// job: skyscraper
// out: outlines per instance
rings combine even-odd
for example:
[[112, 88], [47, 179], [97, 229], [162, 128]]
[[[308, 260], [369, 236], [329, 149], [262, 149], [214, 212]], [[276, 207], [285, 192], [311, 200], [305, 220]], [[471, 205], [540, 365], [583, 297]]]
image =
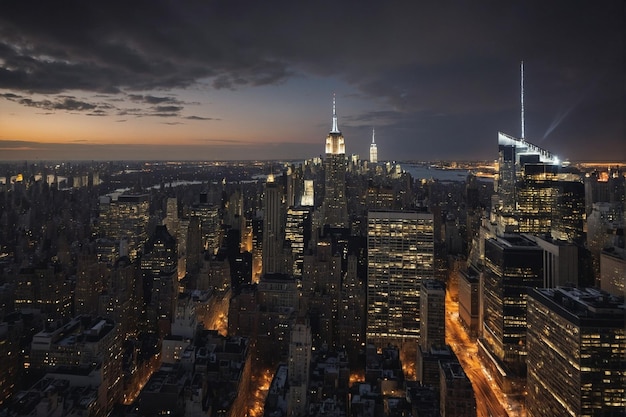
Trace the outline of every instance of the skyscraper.
[[282, 248], [284, 237], [284, 198], [282, 188], [274, 179], [274, 175], [270, 175], [265, 185], [263, 220], [262, 265], [263, 273], [285, 273], [282, 253]]
[[577, 246], [564, 240], [558, 240], [547, 237], [543, 237], [524, 234], [524, 236], [534, 241], [537, 245], [543, 249], [544, 266], [543, 273], [544, 278], [542, 287], [549, 288], [570, 284], [578, 282], [578, 261], [579, 251]]
[[368, 216], [368, 263], [367, 316], [366, 336], [370, 344], [384, 345], [388, 343], [409, 340], [417, 342], [420, 332], [420, 285], [422, 281], [434, 277], [434, 260], [433, 215], [429, 213], [405, 211], [401, 212], [381, 211], [369, 211]]
[[375, 142], [375, 129], [373, 129], [372, 132], [372, 142], [370, 145], [370, 163], [375, 164], [379, 161], [378, 160], [377, 146]]
[[499, 150], [498, 171], [495, 184], [496, 193], [493, 208], [498, 220], [498, 233], [515, 232], [550, 235], [557, 239], [578, 242], [582, 241], [585, 204], [584, 187], [581, 175], [574, 170], [562, 166], [558, 158], [549, 152], [522, 139], [518, 139], [500, 132], [498, 133]]
[[559, 159], [550, 152], [528, 142], [523, 139], [516, 138], [498, 131], [498, 143], [499, 147], [498, 168], [495, 185], [498, 199], [497, 203], [495, 207], [497, 213], [506, 216], [512, 216], [517, 209], [516, 204], [518, 200], [518, 190], [517, 185], [518, 181], [522, 179], [524, 173], [523, 168], [526, 163], [538, 163], [552, 165], [559, 165]]
[[600, 256], [600, 288], [614, 295], [622, 295], [626, 294], [626, 250], [622, 248], [613, 247], [603, 249]]
[[584, 203], [584, 187], [580, 174], [568, 171], [557, 164], [545, 163], [540, 163], [537, 156], [527, 157], [520, 159], [526, 162], [521, 165], [522, 174], [516, 185], [517, 191], [515, 216], [517, 220], [519, 232], [538, 234], [549, 234], [558, 239], [573, 241], [580, 241], [583, 235]]
[[427, 351], [432, 347], [440, 347], [445, 345], [445, 284], [439, 280], [430, 279], [421, 281], [420, 296], [420, 345], [423, 351]]
[[537, 244], [524, 236], [511, 234], [494, 239], [490, 239], [485, 242], [485, 270], [483, 274], [483, 335], [479, 342], [479, 351], [492, 371], [498, 384], [505, 393], [517, 392], [523, 388], [526, 368], [526, 300], [528, 289], [543, 286], [543, 251]]
[[314, 200], [315, 196], [314, 189], [314, 184], [313, 180], [304, 179], [303, 182], [304, 183], [303, 190], [303, 194], [301, 198], [300, 206], [314, 206]]
[[323, 224], [339, 228], [345, 228], [349, 226], [348, 219], [346, 192], [346, 171], [345, 140], [338, 127], [335, 103], [335, 99], [333, 97], [333, 108], [332, 127], [326, 139], [325, 150], [326, 153], [324, 162], [325, 178], [325, 185], [323, 205]]
[[311, 357], [312, 339], [310, 326], [306, 323], [298, 323], [293, 326], [290, 336], [288, 366], [289, 395], [288, 400], [288, 407], [289, 415], [305, 415], [307, 408], [307, 399]]
[[527, 413], [528, 417], [575, 416], [623, 416], [626, 408], [626, 350], [624, 298], [612, 296], [600, 290], [588, 288], [580, 289], [562, 287], [555, 289], [531, 289], [528, 296], [528, 346]]
[[289, 207], [287, 210], [285, 230], [285, 244], [289, 244], [291, 248], [292, 262], [292, 267], [289, 272], [298, 278], [302, 278], [304, 252], [308, 244], [311, 233], [311, 217], [310, 209], [306, 207]]
[[162, 335], [169, 334], [172, 322], [174, 318], [179, 289], [178, 285], [177, 264], [177, 242], [164, 225], [158, 225], [146, 245], [146, 252], [141, 259], [141, 269], [143, 277], [144, 291], [144, 301], [146, 305], [146, 319], [148, 327], [153, 329], [157, 326]]
[[100, 197], [100, 235], [111, 238], [116, 242], [117, 246], [113, 259], [104, 260], [113, 263], [119, 256], [128, 256], [132, 261], [136, 258], [147, 238], [149, 215], [149, 196], [146, 194], [122, 194], [115, 200], [108, 196]]
[[212, 204], [207, 201], [207, 194], [201, 194], [199, 204], [192, 205], [189, 210], [190, 217], [198, 217], [200, 221], [201, 233], [201, 247], [211, 255], [216, 254], [219, 248], [223, 234], [221, 227], [221, 221], [219, 213], [219, 204]]
[[459, 310], [459, 320], [468, 332], [470, 337], [476, 337], [478, 333], [479, 323], [479, 276], [478, 271], [471, 265], [465, 270], [459, 270], [458, 288]]

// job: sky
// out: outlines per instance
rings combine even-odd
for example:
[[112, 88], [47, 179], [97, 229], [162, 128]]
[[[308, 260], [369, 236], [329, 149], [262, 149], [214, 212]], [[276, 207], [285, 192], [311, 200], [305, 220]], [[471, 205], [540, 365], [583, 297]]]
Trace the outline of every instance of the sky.
[[338, 125], [346, 140], [346, 152], [367, 160], [374, 127], [379, 160], [496, 160], [498, 131], [521, 136], [520, 63], [524, 62], [525, 139], [569, 161], [626, 161], [626, 4], [625, 0], [477, 1], [299, 1], [218, 0], [68, 1], [21, 0], [0, 2], [0, 160], [195, 160], [300, 159], [323, 156], [325, 139], [331, 127], [333, 95], [336, 99]]

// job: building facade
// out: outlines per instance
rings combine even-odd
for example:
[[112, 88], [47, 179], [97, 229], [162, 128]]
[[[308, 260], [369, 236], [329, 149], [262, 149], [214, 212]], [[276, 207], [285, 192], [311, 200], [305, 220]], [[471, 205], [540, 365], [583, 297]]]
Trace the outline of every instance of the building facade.
[[483, 322], [482, 337], [479, 341], [479, 350], [495, 374], [498, 383], [505, 393], [521, 392], [526, 371], [526, 303], [527, 293], [530, 288], [543, 287], [543, 253], [541, 248], [532, 241], [521, 235], [514, 234], [503, 237], [489, 240], [485, 243], [485, 270], [483, 276]]
[[528, 298], [528, 372], [526, 405], [528, 417], [573, 416], [614, 416], [623, 415], [626, 408], [626, 348], [624, 299], [596, 289], [588, 288], [578, 289], [566, 287], [554, 289], [535, 289], [530, 291]]
[[349, 224], [348, 217], [346, 191], [346, 170], [347, 166], [345, 152], [345, 140], [338, 127], [334, 98], [333, 101], [333, 110], [332, 127], [326, 139], [324, 167], [325, 175], [325, 184], [323, 206], [323, 224], [338, 228], [346, 228]]
[[368, 216], [368, 253], [367, 326], [366, 337], [369, 343], [384, 345], [392, 341], [410, 339], [417, 342], [420, 334], [420, 287], [422, 280], [434, 279], [434, 254], [433, 215], [429, 213], [409, 212], [369, 211]]
[[423, 350], [428, 350], [432, 347], [442, 347], [445, 343], [445, 298], [446, 290], [445, 283], [432, 279], [421, 281], [420, 296], [420, 345]]
[[110, 263], [114, 262], [117, 257], [127, 256], [132, 260], [136, 259], [148, 237], [149, 205], [149, 194], [122, 194], [115, 200], [107, 196], [100, 198], [100, 222], [99, 227], [100, 235], [113, 239], [116, 245], [114, 255], [100, 260]]
[[263, 273], [285, 273], [285, 263], [282, 254], [282, 249], [284, 238], [285, 216], [284, 193], [280, 184], [276, 182], [274, 176], [270, 175], [266, 181], [263, 200], [264, 201], [263, 216], [262, 263]]

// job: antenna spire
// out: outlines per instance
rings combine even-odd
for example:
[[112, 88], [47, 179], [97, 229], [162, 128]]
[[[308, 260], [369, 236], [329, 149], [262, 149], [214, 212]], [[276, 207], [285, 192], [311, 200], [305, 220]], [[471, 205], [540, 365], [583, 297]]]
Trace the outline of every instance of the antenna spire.
[[332, 127], [330, 133], [340, 133], [339, 129], [338, 128], [337, 118], [336, 111], [336, 104], [335, 93], [333, 93], [333, 108]]
[[520, 96], [521, 102], [521, 139], [525, 141], [525, 131], [524, 110], [524, 64], [522, 59], [520, 68], [521, 72], [521, 98]]
[[375, 142], [375, 128], [373, 128], [372, 131], [372, 144], [376, 143]]

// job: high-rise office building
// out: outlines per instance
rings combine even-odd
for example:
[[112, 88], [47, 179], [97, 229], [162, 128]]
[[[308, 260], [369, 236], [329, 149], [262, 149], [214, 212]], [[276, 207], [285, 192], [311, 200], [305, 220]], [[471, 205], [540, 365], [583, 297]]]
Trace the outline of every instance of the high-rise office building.
[[580, 174], [566, 170], [557, 164], [541, 163], [538, 155], [528, 155], [520, 158], [522, 174], [516, 185], [516, 207], [515, 216], [517, 220], [519, 232], [538, 234], [549, 234], [560, 240], [579, 241], [583, 238], [583, 223], [585, 216], [584, 185]]
[[421, 282], [420, 297], [420, 346], [422, 350], [426, 351], [433, 347], [442, 347], [445, 343], [445, 295], [446, 291], [445, 284], [440, 281], [432, 279], [428, 279]]
[[492, 208], [498, 216], [500, 216], [501, 227], [506, 229], [506, 224], [515, 223], [515, 215], [517, 211], [517, 204], [519, 197], [518, 181], [522, 180], [523, 174], [523, 167], [526, 162], [534, 161], [549, 164], [558, 164], [558, 158], [549, 152], [521, 139], [516, 138], [498, 131], [498, 140], [499, 152], [496, 178], [494, 185], [496, 193], [494, 203]]
[[585, 237], [584, 222], [586, 217], [585, 210], [585, 204], [584, 185], [581, 181], [581, 176], [577, 173], [571, 173], [561, 172], [556, 181], [556, 187], [557, 193], [553, 203], [551, 227], [551, 236], [555, 239], [563, 240], [579, 244], [583, 244]]
[[[191, 216], [188, 221], [186, 237], [185, 241], [186, 241], [185, 249], [186, 253], [186, 267], [183, 274], [188, 272], [195, 273], [200, 269], [201, 264], [202, 244], [202, 231], [200, 218], [196, 216]], [[179, 267], [179, 276], [181, 276], [180, 271]], [[180, 244], [179, 249], [180, 251]]]
[[172, 234], [176, 235], [178, 231], [180, 219], [178, 213], [178, 198], [167, 198], [166, 203], [166, 215], [163, 220], [163, 224], [166, 225], [168, 229]]
[[530, 288], [543, 287], [543, 251], [536, 243], [524, 236], [511, 234], [506, 236], [487, 240], [485, 244], [485, 269], [483, 273], [483, 330], [482, 337], [479, 341], [479, 351], [492, 371], [498, 384], [505, 393], [517, 392], [523, 388], [526, 368], [526, 303], [527, 293]]
[[611, 247], [603, 250], [600, 256], [600, 275], [599, 280], [601, 289], [615, 295], [626, 295], [626, 252], [625, 248]]
[[302, 277], [304, 253], [310, 239], [311, 233], [311, 216], [310, 209], [305, 207], [290, 207], [287, 211], [285, 231], [285, 244], [288, 242], [291, 249], [292, 259], [292, 266], [291, 273], [298, 278]]
[[149, 195], [145, 194], [122, 194], [115, 200], [110, 197], [100, 197], [100, 234], [113, 239], [117, 243], [115, 259], [103, 259], [112, 264], [118, 256], [127, 256], [132, 260], [136, 259], [147, 239], [149, 215]]
[[216, 254], [220, 247], [223, 234], [219, 212], [219, 206], [216, 204], [211, 204], [207, 202], [206, 194], [202, 194], [200, 203], [190, 207], [189, 211], [190, 217], [198, 217], [200, 221], [201, 233], [201, 244], [202, 248], [212, 255]]
[[498, 219], [498, 235], [508, 232], [520, 232], [541, 235], [548, 234], [557, 239], [580, 243], [584, 235], [583, 226], [585, 215], [585, 190], [581, 175], [574, 170], [562, 166], [558, 158], [548, 151], [526, 141], [499, 132], [498, 137], [499, 149], [498, 170], [494, 184], [496, 193], [492, 207]]
[[422, 280], [432, 279], [434, 275], [434, 256], [433, 215], [429, 213], [405, 211], [401, 212], [379, 211], [369, 211], [368, 216], [368, 260], [367, 317], [366, 336], [369, 344], [386, 345], [390, 342], [401, 342], [405, 340], [417, 342], [420, 332], [420, 287]]
[[44, 330], [32, 336], [30, 368], [47, 371], [51, 371], [58, 367], [66, 367], [80, 375], [81, 368], [90, 368], [99, 369], [98, 379], [93, 382], [98, 384], [103, 395], [99, 395], [98, 404], [100, 415], [106, 415], [121, 398], [122, 390], [122, 345], [116, 323], [111, 320], [100, 317], [94, 318], [90, 316], [77, 316], [64, 325], [53, 330]]
[[338, 127], [337, 117], [334, 97], [333, 100], [333, 108], [332, 127], [326, 139], [324, 167], [325, 175], [325, 184], [323, 206], [324, 225], [330, 225], [331, 227], [344, 228], [349, 227], [348, 218], [346, 192], [346, 168], [345, 141], [343, 136]]
[[416, 358], [416, 373], [418, 381], [425, 385], [431, 385], [438, 389], [440, 385], [440, 364], [453, 360], [453, 355], [449, 347], [445, 345], [445, 296], [446, 290], [444, 282], [434, 279], [426, 279], [421, 282], [419, 298], [420, 302], [420, 332]]
[[[596, 279], [596, 286], [600, 286], [600, 258], [602, 250], [607, 247], [620, 246], [620, 236], [623, 232], [625, 222], [625, 218], [621, 204], [614, 202], [597, 202], [592, 204], [592, 209], [587, 218], [587, 239], [586, 246], [592, 255], [593, 267]], [[623, 240], [621, 246], [624, 247]]]
[[314, 181], [306, 178], [303, 182], [303, 193], [301, 199], [301, 206], [314, 206], [315, 197], [314, 186]]
[[609, 167], [607, 170], [596, 171], [586, 174], [584, 179], [585, 191], [586, 213], [590, 214], [594, 203], [602, 202], [615, 203], [626, 210], [626, 176], [623, 169], [617, 167], [613, 168]]
[[274, 176], [270, 174], [265, 185], [264, 196], [263, 219], [262, 264], [263, 274], [270, 273], [285, 273], [282, 247], [284, 239], [284, 228], [285, 224], [284, 215], [285, 210], [284, 205], [284, 195], [281, 185], [275, 181]]
[[356, 359], [362, 346], [365, 341], [364, 332], [366, 320], [365, 309], [365, 286], [362, 279], [365, 254], [365, 250], [364, 245], [348, 254], [347, 263], [347, 271], [342, 282], [341, 299], [341, 303], [339, 308], [338, 339], [340, 346], [344, 346], [349, 357]]
[[553, 202], [555, 200], [557, 191], [551, 178], [556, 174], [555, 170], [557, 167], [552, 165], [529, 163], [525, 163], [529, 156], [521, 158], [520, 166], [521, 175], [516, 184], [516, 194], [514, 214], [518, 224], [518, 231], [534, 234], [545, 234], [550, 233], [552, 216]]
[[312, 342], [311, 328], [305, 323], [298, 323], [293, 326], [290, 336], [289, 348], [288, 369], [289, 394], [287, 407], [289, 415], [305, 415], [307, 410], [307, 402], [308, 388], [311, 358]]
[[478, 333], [479, 323], [479, 273], [473, 266], [469, 266], [466, 270], [459, 271], [458, 289], [459, 311], [459, 321], [468, 332], [470, 337], [476, 337]]
[[303, 171], [301, 167], [297, 167], [294, 165], [288, 165], [286, 172], [286, 206], [296, 206], [301, 204], [301, 199], [304, 193], [303, 186]]
[[86, 254], [82, 254], [78, 256], [76, 276], [76, 281], [74, 291], [74, 312], [78, 315], [86, 314], [87, 315], [94, 315], [98, 313], [98, 299], [104, 288], [105, 284], [105, 280], [108, 273], [106, 263], [98, 262], [96, 255]]
[[311, 252], [305, 254], [303, 261], [303, 271], [301, 285], [302, 298], [311, 319], [310, 323], [314, 339], [318, 342], [333, 346], [336, 341], [336, 334], [339, 303], [341, 299], [341, 284], [342, 280], [341, 261], [341, 256], [333, 251], [332, 239], [324, 239], [311, 248]]
[[21, 268], [15, 278], [16, 285], [14, 303], [16, 310], [26, 314], [33, 313], [40, 315], [43, 320], [48, 322], [63, 321], [67, 319], [71, 314], [72, 298], [72, 294], [69, 281], [65, 279], [65, 273], [57, 266], [51, 266], [39, 268]]
[[528, 328], [528, 369], [526, 405], [528, 417], [575, 416], [623, 416], [626, 409], [626, 343], [624, 298], [613, 296], [597, 289], [560, 287], [556, 289], [535, 289], [529, 291], [527, 316]]
[[158, 225], [146, 244], [145, 253], [142, 257], [141, 262], [141, 269], [145, 272], [150, 273], [154, 276], [169, 274], [173, 272], [177, 272], [177, 247], [176, 240], [169, 232], [165, 225]]
[[541, 237], [528, 234], [523, 235], [533, 241], [543, 249], [543, 288], [553, 288], [558, 286], [576, 284], [578, 283], [578, 248], [575, 244], [562, 240], [553, 239], [548, 236]]
[[159, 224], [146, 244], [146, 252], [141, 259], [141, 268], [143, 279], [147, 327], [156, 330], [157, 326], [161, 335], [170, 334], [171, 324], [175, 317], [176, 303], [178, 296], [177, 245], [176, 240], [168, 231], [166, 226]]
[[373, 129], [372, 132], [372, 142], [370, 145], [370, 163], [374, 164], [378, 163], [378, 157], [377, 146], [375, 142], [375, 129]]

